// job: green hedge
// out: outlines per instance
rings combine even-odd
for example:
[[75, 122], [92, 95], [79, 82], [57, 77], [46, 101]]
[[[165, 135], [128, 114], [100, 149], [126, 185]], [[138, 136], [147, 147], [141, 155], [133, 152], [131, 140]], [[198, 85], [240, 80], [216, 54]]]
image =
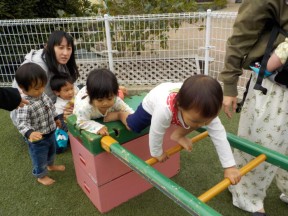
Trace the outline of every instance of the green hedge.
[[205, 1], [206, 2], [202, 1], [197, 1], [198, 3], [198, 11], [206, 11], [207, 9], [218, 10], [226, 7], [227, 5], [227, 0], [214, 0], [209, 2]]

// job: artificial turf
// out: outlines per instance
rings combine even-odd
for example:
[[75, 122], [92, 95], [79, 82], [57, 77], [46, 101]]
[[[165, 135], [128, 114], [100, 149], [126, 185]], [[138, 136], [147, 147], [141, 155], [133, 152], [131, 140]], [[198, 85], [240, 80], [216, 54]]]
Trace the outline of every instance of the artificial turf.
[[[67, 216], [95, 216], [102, 215], [90, 201], [82, 190], [78, 185], [76, 180], [71, 150], [57, 156], [56, 161], [57, 164], [66, 164], [66, 172], [53, 172], [50, 176], [56, 180], [56, 183], [48, 187], [39, 184], [31, 174], [32, 165], [28, 154], [27, 147], [23, 139], [11, 122], [7, 111], [0, 110], [0, 156], [1, 160], [0, 167], [0, 216], [44, 216], [48, 215]], [[171, 179], [197, 197], [223, 179], [223, 172], [214, 147], [209, 138], [196, 143], [192, 153], [181, 151], [181, 171]], [[111, 216], [154, 216], [164, 215], [179, 216], [188, 215], [188, 213], [156, 189], [152, 188], [146, 192], [111, 210], [104, 215]], [[207, 203], [211, 207], [223, 215], [228, 216], [243, 216], [252, 214], [243, 211], [233, 206], [230, 193], [226, 190]], [[271, 216], [282, 216], [287, 215], [288, 210], [288, 206], [279, 200], [279, 191], [273, 182], [272, 186], [269, 188], [267, 197], [265, 201], [266, 212]], [[236, 134], [239, 117], [237, 113], [232, 120], [228, 120], [223, 114], [219, 115], [228, 132]]]

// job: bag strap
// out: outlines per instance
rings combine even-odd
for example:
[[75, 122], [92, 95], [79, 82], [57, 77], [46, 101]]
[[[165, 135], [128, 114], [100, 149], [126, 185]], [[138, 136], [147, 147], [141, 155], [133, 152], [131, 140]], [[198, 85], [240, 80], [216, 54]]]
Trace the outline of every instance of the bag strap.
[[244, 94], [243, 92], [243, 97], [241, 101], [242, 102], [237, 103], [236, 113], [240, 113], [244, 104], [249, 88], [252, 77], [252, 74], [251, 74], [249, 79], [247, 83], [246, 82], [246, 86], [245, 89], [246, 87]]
[[279, 32], [286, 37], [288, 37], [288, 32], [285, 31], [279, 27]]
[[256, 83], [254, 87], [255, 90], [260, 90], [265, 96], [267, 93], [267, 89], [262, 86], [262, 82], [264, 77], [264, 75], [267, 65], [267, 63], [273, 48], [273, 44], [279, 32], [283, 33], [280, 31], [280, 27], [278, 25], [274, 25], [272, 29], [270, 37], [264, 54], [263, 59], [262, 59], [260, 68]]
[[[288, 32], [287, 32], [282, 29], [277, 25], [273, 25], [273, 28], [268, 42], [264, 56], [261, 62], [261, 66], [260, 69], [254, 89], [261, 90], [266, 96], [267, 92], [267, 89], [262, 86], [262, 82], [264, 77], [264, 75], [267, 65], [268, 60], [273, 47], [273, 43], [275, 40], [279, 32], [285, 36], [286, 37], [288, 37]], [[236, 113], [240, 113], [244, 104], [249, 88], [252, 76], [252, 73], [247, 83], [246, 84], [246, 88], [244, 94], [243, 92], [243, 97], [241, 101], [242, 102], [237, 103]], [[288, 62], [286, 62], [285, 65], [287, 64], [288, 67]]]

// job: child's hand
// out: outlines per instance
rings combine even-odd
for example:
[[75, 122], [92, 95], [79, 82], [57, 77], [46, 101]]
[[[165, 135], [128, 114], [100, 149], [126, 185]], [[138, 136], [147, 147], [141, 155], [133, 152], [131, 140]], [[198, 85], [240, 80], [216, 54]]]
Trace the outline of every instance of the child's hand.
[[232, 186], [233, 185], [238, 184], [241, 179], [241, 175], [239, 169], [237, 169], [234, 165], [233, 167], [225, 168], [224, 173], [224, 178], [229, 178], [231, 182]]
[[193, 147], [193, 145], [192, 140], [186, 137], [181, 137], [178, 141], [178, 142], [183, 148], [189, 152], [191, 152]]
[[32, 132], [29, 137], [29, 141], [31, 142], [36, 141], [42, 139], [42, 133], [40, 132], [34, 131], [36, 132]]
[[99, 131], [98, 129], [97, 134], [102, 136], [107, 135], [109, 135], [108, 128], [105, 126], [103, 126]]
[[119, 112], [108, 112], [106, 116], [104, 117], [103, 122], [107, 122], [116, 121], [120, 119], [119, 116]]
[[164, 152], [161, 156], [157, 157], [154, 157], [160, 162], [165, 162], [168, 158], [169, 160], [169, 156]]
[[61, 123], [60, 119], [57, 119], [55, 122], [57, 127], [60, 128], [62, 127], [62, 123]]
[[65, 107], [63, 114], [64, 120], [66, 120], [66, 119], [69, 115], [73, 114], [73, 111], [74, 107], [72, 106], [70, 107], [65, 108], [67, 107]]

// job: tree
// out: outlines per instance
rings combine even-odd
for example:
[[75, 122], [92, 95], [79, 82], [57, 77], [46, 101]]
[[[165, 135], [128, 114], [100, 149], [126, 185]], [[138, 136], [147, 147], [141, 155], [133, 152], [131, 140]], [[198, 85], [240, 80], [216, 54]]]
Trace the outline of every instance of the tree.
[[92, 6], [89, 0], [56, 0], [58, 1], [50, 0], [4, 0], [6, 1], [0, 0], [0, 19], [20, 19], [43, 18], [56, 18], [64, 15], [58, 12], [64, 11], [65, 16], [82, 16], [86, 15], [86, 10]]
[[[124, 15], [156, 14], [169, 13], [192, 12], [198, 10], [198, 4], [193, 0], [104, 0], [99, 4], [92, 4], [87, 0], [20, 0], [0, 0], [0, 19], [22, 19], [45, 18], [69, 17], [73, 16], [77, 17], [110, 14], [111, 16]], [[123, 43], [112, 43], [112, 49], [117, 50], [123, 55], [127, 51], [131, 51], [135, 55], [139, 55], [142, 51], [146, 49], [148, 43], [154, 40], [160, 41], [161, 48], [166, 49], [168, 48], [167, 42], [169, 37], [168, 32], [172, 29], [176, 30], [180, 27], [182, 20], [178, 19], [171, 21], [167, 19], [163, 19], [160, 23], [159, 20], [147, 20], [128, 22], [110, 22], [111, 33], [112, 41], [120, 42], [125, 41], [129, 38], [129, 44], [123, 45]], [[0, 46], [0, 53], [6, 54], [4, 58], [0, 58], [0, 69], [4, 65], [8, 65], [12, 63], [15, 65], [22, 61], [20, 54], [24, 54], [31, 49], [36, 49], [40, 47], [32, 47], [31, 43], [22, 45], [19, 50], [19, 44], [23, 44], [23, 41], [38, 41], [38, 35], [29, 34], [32, 32], [38, 32], [49, 33], [44, 25], [31, 25], [28, 23], [21, 26], [21, 37], [10, 33], [18, 32], [17, 26], [6, 24], [0, 26], [0, 40], [3, 44], [7, 44], [10, 46]], [[105, 27], [104, 22], [96, 26], [100, 35], [96, 37], [97, 33], [91, 34], [86, 34], [94, 23], [86, 23], [81, 26], [73, 23], [61, 26], [61, 29], [68, 32], [73, 29], [74, 39], [91, 42], [84, 48], [90, 51], [96, 43], [101, 43], [106, 44], [103, 32]], [[227, 0], [214, 0], [214, 4], [227, 3]], [[195, 22], [195, 19], [185, 21], [190, 23]], [[48, 30], [55, 31], [54, 26]], [[17, 49], [17, 56], [13, 52]], [[48, 38], [42, 38], [42, 42]]]
[[105, 12], [110, 14], [111, 15], [126, 15], [147, 14], [154, 14], [169, 13], [192, 12], [197, 10], [197, 5], [195, 1], [193, 0], [105, 0], [104, 2], [106, 6], [106, 10]]
[[[129, 46], [124, 46], [120, 43], [113, 44], [112, 50], [117, 50], [121, 53], [124, 53], [129, 50], [135, 55], [139, 55], [142, 51], [146, 49], [146, 45], [151, 42], [151, 38], [161, 41], [160, 46], [164, 49], [168, 48], [167, 42], [168, 40], [168, 36], [167, 32], [172, 28], [177, 30], [181, 24], [181, 20], [173, 20], [173, 23], [169, 20], [156, 20], [154, 21], [149, 20], [145, 21], [122, 22], [123, 23], [112, 22], [110, 23], [111, 29], [111, 36], [114, 40], [119, 42], [124, 41], [128, 38], [135, 38], [129, 42]], [[195, 1], [183, 0], [104, 0], [104, 7], [100, 4], [98, 8], [96, 4], [94, 7], [94, 11], [96, 8], [103, 14], [108, 14], [112, 16], [123, 15], [159, 14], [168, 13], [192, 12], [197, 10], [197, 5]]]

